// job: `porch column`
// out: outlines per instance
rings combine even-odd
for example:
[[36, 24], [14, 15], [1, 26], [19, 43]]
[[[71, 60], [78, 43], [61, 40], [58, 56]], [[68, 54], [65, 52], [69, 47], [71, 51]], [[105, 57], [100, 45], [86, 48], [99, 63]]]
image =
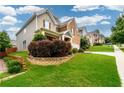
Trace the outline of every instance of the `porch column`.
[[62, 35], [62, 39], [64, 42], [64, 35]]

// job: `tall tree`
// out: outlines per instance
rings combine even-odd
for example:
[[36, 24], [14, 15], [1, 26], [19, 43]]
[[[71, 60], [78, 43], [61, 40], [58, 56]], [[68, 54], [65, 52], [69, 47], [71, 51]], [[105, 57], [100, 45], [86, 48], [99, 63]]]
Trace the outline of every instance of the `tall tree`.
[[10, 42], [10, 39], [7, 33], [4, 31], [5, 32], [0, 32], [0, 52], [4, 52], [6, 47], [7, 48], [8, 48], [12, 46]]
[[120, 16], [119, 18], [117, 18], [115, 26], [113, 27], [112, 27], [111, 31], [112, 29], [112, 33], [111, 38], [113, 43], [117, 43], [121, 44], [124, 43], [124, 15]]

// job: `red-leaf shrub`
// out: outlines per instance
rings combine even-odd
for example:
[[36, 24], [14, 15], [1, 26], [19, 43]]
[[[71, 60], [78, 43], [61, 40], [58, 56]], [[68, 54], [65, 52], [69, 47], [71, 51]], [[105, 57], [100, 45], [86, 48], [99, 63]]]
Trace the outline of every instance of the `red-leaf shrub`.
[[58, 40], [54, 40], [53, 43], [51, 51], [51, 55], [54, 57], [60, 57], [68, 55], [68, 54], [71, 49], [71, 44], [69, 43], [64, 42], [66, 41]]
[[37, 57], [50, 57], [51, 55], [51, 49], [50, 51], [52, 43], [50, 40], [41, 40], [43, 41], [38, 41], [37, 55]]
[[40, 41], [33, 41], [29, 44], [28, 48], [30, 55], [34, 56], [35, 57], [60, 57], [68, 55], [71, 49], [71, 44], [61, 40], [56, 40], [52, 41], [48, 40], [42, 40]]
[[31, 56], [37, 57], [37, 52], [38, 42], [34, 41], [33, 41], [29, 44], [28, 48], [29, 52], [29, 55], [33, 55]]

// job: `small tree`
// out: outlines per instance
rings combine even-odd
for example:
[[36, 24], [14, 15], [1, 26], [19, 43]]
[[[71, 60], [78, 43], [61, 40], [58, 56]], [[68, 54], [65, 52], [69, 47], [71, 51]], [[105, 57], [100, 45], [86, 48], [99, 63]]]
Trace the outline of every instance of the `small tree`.
[[98, 33], [100, 33], [99, 29], [94, 30]]
[[84, 50], [88, 48], [90, 47], [88, 46], [90, 46], [87, 38], [85, 37], [81, 37], [80, 44], [80, 49], [84, 49]]
[[111, 38], [109, 37], [105, 37], [105, 43], [111, 43]]
[[40, 33], [38, 33], [34, 35], [33, 41], [45, 40], [46, 38], [47, 37]]
[[10, 39], [7, 33], [4, 31], [5, 32], [0, 32], [0, 52], [4, 52], [6, 48], [8, 48], [12, 47], [11, 42], [10, 44]]

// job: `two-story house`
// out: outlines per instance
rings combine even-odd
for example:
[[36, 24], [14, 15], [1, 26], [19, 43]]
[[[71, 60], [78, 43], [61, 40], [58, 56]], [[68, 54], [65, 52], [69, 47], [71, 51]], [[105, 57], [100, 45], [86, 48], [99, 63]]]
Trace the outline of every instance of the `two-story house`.
[[93, 45], [97, 43], [103, 44], [104, 42], [105, 44], [105, 37], [101, 34], [96, 31], [92, 31], [94, 32], [88, 32], [87, 37], [88, 38], [91, 45]]
[[58, 39], [70, 42], [73, 48], [78, 48], [79, 50], [80, 44], [80, 37], [76, 22], [74, 18], [62, 23], [63, 22], [60, 22], [56, 16], [54, 16], [52, 12], [47, 9], [45, 9], [41, 11], [32, 15], [19, 31], [18, 31], [16, 35], [17, 47], [19, 51], [23, 50], [27, 50], [28, 45], [29, 45], [33, 38], [35, 33], [41, 32], [43, 34], [50, 40]]
[[87, 31], [86, 27], [82, 27], [78, 28], [79, 30], [79, 32], [81, 37], [86, 37], [88, 40], [90, 45], [92, 46], [96, 43], [101, 43], [101, 44], [105, 43], [105, 37], [103, 35], [96, 31], [91, 32], [87, 32]]

